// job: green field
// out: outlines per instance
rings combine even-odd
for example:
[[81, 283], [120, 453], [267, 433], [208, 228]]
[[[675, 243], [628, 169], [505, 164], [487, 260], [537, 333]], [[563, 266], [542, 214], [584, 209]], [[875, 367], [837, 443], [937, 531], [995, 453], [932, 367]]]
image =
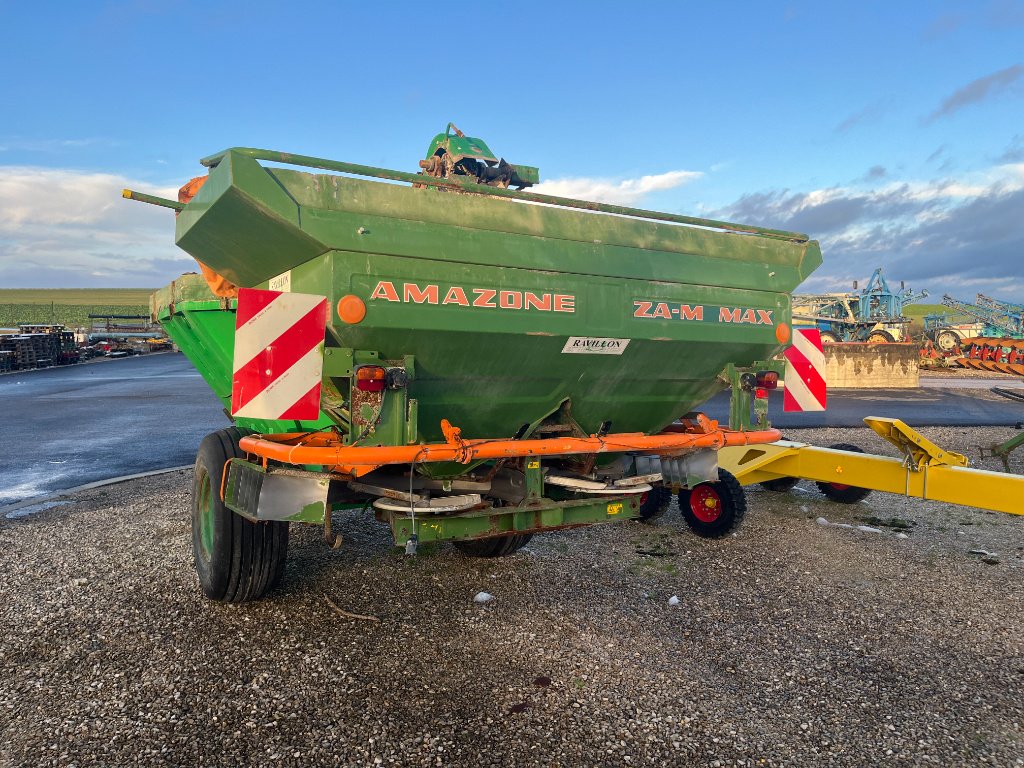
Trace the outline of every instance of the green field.
[[0, 327], [14, 327], [22, 323], [45, 324], [62, 324], [72, 328], [91, 326], [88, 314], [147, 315], [150, 289], [0, 289]]
[[904, 316], [911, 319], [911, 326], [912, 330], [922, 330], [925, 316], [931, 314], [945, 314], [950, 318], [951, 322], [959, 323], [966, 322], [971, 322], [972, 318], [966, 316], [955, 312], [949, 308], [939, 304], [915, 304], [917, 303], [904, 306], [903, 311]]

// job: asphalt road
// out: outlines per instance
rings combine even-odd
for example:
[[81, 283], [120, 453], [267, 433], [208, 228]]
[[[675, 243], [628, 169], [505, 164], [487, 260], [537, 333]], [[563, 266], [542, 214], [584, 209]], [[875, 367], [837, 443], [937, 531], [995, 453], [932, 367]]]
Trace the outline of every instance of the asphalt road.
[[103, 479], [193, 463], [201, 437], [229, 424], [218, 400], [188, 360], [181, 354], [166, 353], [116, 360], [102, 360], [76, 366], [15, 373], [0, 378], [0, 506]]
[[[0, 506], [104, 479], [192, 463], [201, 437], [228, 424], [219, 402], [183, 354], [164, 354], [93, 363], [72, 367], [0, 375]], [[982, 388], [959, 388], [956, 380], [950, 380], [949, 387], [929, 387], [916, 390], [851, 390], [830, 392], [826, 413], [783, 414], [781, 392], [773, 393], [769, 413], [772, 423], [782, 428], [861, 426], [864, 415], [893, 416], [915, 426], [1011, 426], [1024, 419], [1024, 404], [1002, 398]], [[704, 409], [711, 417], [727, 421], [729, 397], [724, 393], [710, 400]]]

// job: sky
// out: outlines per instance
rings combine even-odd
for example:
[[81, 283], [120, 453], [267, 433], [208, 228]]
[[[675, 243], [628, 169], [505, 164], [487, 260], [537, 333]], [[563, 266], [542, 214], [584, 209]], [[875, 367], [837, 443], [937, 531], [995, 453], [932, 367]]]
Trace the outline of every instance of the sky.
[[197, 159], [231, 146], [252, 146], [414, 171], [431, 138], [451, 121], [510, 161], [541, 167], [540, 191], [805, 232], [822, 243], [825, 262], [801, 287], [804, 292], [846, 289], [881, 265], [890, 281], [968, 299], [978, 292], [1024, 302], [1024, 1], [862, 2], [518, 2], [473, 4], [147, 0], [36, 3], [0, 1], [0, 287], [159, 287], [194, 266], [173, 244], [173, 213], [120, 198], [123, 186], [167, 197], [202, 169]]

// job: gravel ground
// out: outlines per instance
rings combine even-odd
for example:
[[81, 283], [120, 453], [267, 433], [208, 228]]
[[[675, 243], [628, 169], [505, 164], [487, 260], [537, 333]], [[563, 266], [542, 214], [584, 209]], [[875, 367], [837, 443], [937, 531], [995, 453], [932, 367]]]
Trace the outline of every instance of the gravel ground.
[[[354, 514], [340, 520], [347, 544], [334, 553], [323, 545], [319, 529], [295, 525], [285, 585], [268, 600], [240, 607], [201, 600], [190, 562], [188, 473], [173, 473], [80, 493], [74, 502], [0, 524], [0, 765], [116, 766], [359, 765], [569, 766], [677, 765], [1024, 765], [1024, 518], [876, 495], [851, 507], [828, 502], [810, 485], [782, 495], [750, 488], [750, 514], [737, 535], [713, 542], [688, 534], [675, 507], [654, 527], [633, 523], [537, 536], [526, 550], [499, 561], [474, 560], [441, 545], [408, 559], [392, 549], [384, 526]], [[935, 428], [927, 436], [956, 451], [1006, 439], [1014, 430]], [[821, 444], [853, 441], [883, 453], [886, 444], [850, 430], [792, 430], [787, 436]], [[820, 516], [834, 523], [889, 523], [880, 534], [819, 523]], [[380, 621], [352, 620], [333, 611], [327, 598], [346, 611], [376, 616]], [[985, 564], [970, 549], [997, 552], [998, 564]], [[479, 590], [496, 596], [485, 606], [472, 602]]]

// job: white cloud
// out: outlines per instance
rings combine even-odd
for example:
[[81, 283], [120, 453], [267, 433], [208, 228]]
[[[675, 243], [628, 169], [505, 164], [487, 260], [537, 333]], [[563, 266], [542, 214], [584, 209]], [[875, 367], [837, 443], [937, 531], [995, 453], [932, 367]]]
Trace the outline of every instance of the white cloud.
[[123, 199], [120, 192], [126, 187], [144, 190], [162, 197], [176, 198], [175, 187], [158, 187], [114, 174], [25, 166], [0, 166], [0, 287], [74, 287], [92, 285], [154, 287], [193, 267], [191, 259], [173, 245], [173, 212]]
[[675, 170], [660, 174], [643, 176], [639, 178], [618, 180], [584, 177], [557, 179], [544, 182], [534, 187], [530, 191], [544, 194], [623, 205], [635, 205], [652, 193], [676, 188], [704, 176], [702, 172]]
[[808, 233], [821, 242], [825, 263], [803, 286], [802, 291], [825, 291], [846, 288], [851, 279], [865, 279], [876, 266], [884, 266], [888, 279], [914, 281], [914, 288], [926, 288], [935, 296], [945, 291], [965, 296], [969, 287], [1020, 301], [1024, 284], [1024, 216], [1024, 167], [1019, 163], [997, 165], [956, 179], [906, 180], [887, 183], [878, 187], [860, 185], [807, 191], [775, 190], [744, 195], [726, 209], [712, 213], [713, 217]]

